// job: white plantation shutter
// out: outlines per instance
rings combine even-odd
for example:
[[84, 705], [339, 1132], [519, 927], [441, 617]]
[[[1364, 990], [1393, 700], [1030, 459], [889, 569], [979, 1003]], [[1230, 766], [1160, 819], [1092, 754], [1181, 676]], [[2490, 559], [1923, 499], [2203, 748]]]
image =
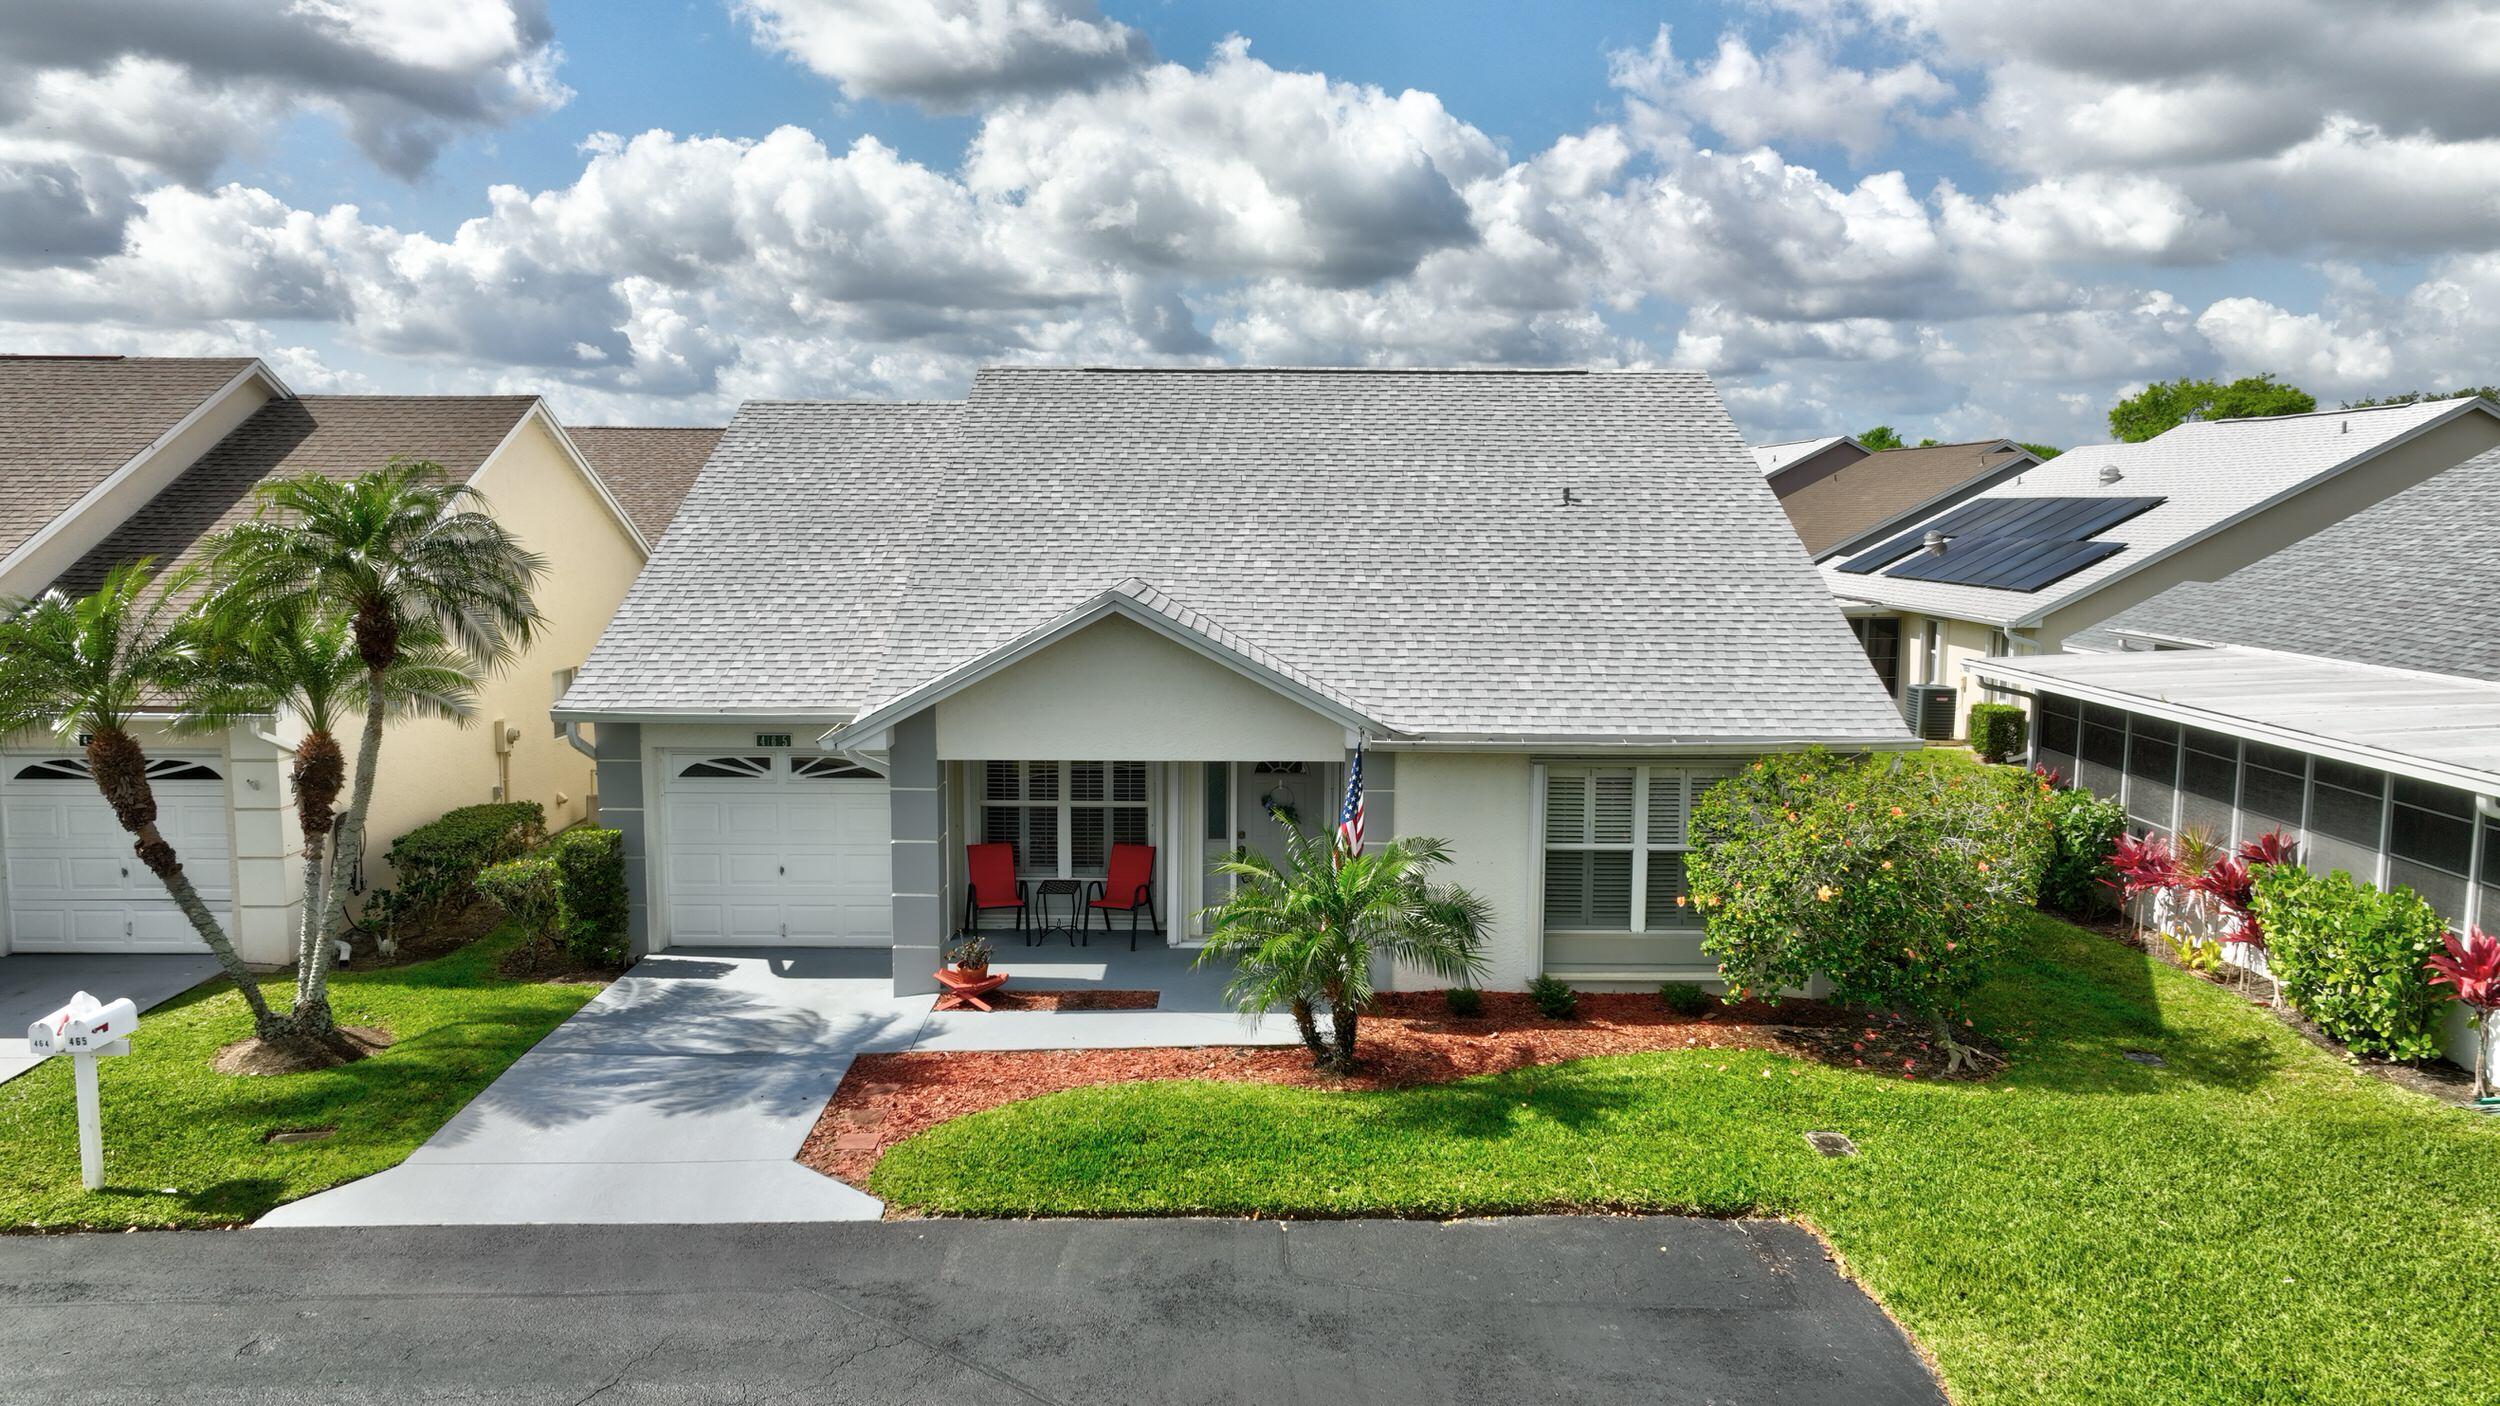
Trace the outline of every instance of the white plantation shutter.
[[1653, 768], [1649, 783], [1646, 844], [1654, 846], [1684, 843], [1688, 812], [1687, 798], [1688, 778], [1681, 774]]
[[1584, 773], [1570, 773], [1557, 769], [1548, 776], [1545, 824], [1545, 839], [1548, 844], [1581, 844], [1588, 840], [1590, 778]]
[[1544, 925], [1549, 931], [1609, 933], [1689, 931], [1702, 926], [1698, 910], [1677, 898], [1689, 896], [1685, 867], [1693, 804], [1713, 782], [1735, 773], [1735, 763], [1623, 767], [1549, 766], [1545, 789]]
[[1114, 843], [1150, 843], [1150, 767], [1140, 762], [990, 761], [983, 763], [981, 829], [984, 840], [1016, 844], [1019, 870], [1030, 876], [1098, 876], [1106, 870], [1109, 846]]

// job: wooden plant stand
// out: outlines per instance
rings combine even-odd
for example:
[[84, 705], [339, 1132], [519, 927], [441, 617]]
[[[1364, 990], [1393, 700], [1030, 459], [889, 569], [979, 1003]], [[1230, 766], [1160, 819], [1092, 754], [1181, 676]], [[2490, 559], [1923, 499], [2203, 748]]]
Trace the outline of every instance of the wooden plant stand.
[[989, 974], [974, 979], [952, 969], [940, 969], [934, 976], [944, 989], [933, 1008], [940, 1011], [970, 1008], [989, 1013], [993, 1009], [983, 998], [1004, 986], [1007, 980], [1005, 974]]

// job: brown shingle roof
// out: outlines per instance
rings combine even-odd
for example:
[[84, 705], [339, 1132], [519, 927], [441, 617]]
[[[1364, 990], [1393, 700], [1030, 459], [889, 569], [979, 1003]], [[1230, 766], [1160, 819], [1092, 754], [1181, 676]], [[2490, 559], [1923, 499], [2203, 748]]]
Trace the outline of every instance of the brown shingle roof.
[[1848, 464], [1782, 497], [1781, 502], [1809, 553], [1818, 556], [1837, 545], [1920, 507], [1941, 507], [1950, 503], [1957, 490], [1976, 493], [2009, 465], [2030, 460], [2026, 450], [2004, 439], [1882, 451]]
[[724, 427], [580, 427], [567, 432], [647, 541], [657, 544], [723, 434]]
[[251, 518], [257, 507], [252, 490], [263, 481], [309, 473], [345, 478], [383, 466], [395, 458], [432, 460], [457, 481], [473, 475], [537, 400], [531, 396], [311, 396], [273, 401], [260, 409], [65, 573], [56, 585], [74, 591], [92, 590], [110, 568], [142, 557], [153, 558], [161, 571], [196, 563], [203, 540], [216, 529]]
[[249, 358], [35, 357], [0, 357], [0, 558], [14, 551], [253, 364]]

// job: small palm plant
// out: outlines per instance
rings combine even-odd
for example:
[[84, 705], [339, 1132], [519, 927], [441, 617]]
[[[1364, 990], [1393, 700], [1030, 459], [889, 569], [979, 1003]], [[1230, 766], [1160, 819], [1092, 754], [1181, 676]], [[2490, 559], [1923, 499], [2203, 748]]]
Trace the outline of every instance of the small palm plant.
[[[1209, 938], [1196, 963], [1232, 962], [1236, 969], [1226, 996], [1247, 1015], [1287, 1008], [1318, 1068], [1346, 1072], [1355, 1061], [1359, 1013], [1373, 996], [1372, 967], [1375, 956], [1410, 964], [1446, 981], [1472, 984], [1486, 969], [1480, 950], [1489, 922], [1489, 906], [1463, 888], [1430, 883], [1430, 872], [1451, 858], [1446, 842], [1429, 838], [1400, 838], [1362, 855], [1346, 855], [1329, 838], [1286, 823], [1287, 851], [1283, 866], [1248, 851], [1236, 851], [1215, 867], [1237, 881], [1230, 900], [1208, 910]], [[1319, 1016], [1325, 1011], [1329, 1028], [1323, 1034]]]
[[[182, 726], [192, 730], [221, 730], [245, 718], [284, 713], [305, 729], [295, 749], [288, 777], [303, 841], [304, 891], [298, 934], [296, 1011], [304, 1015], [328, 1011], [327, 963], [315, 961], [315, 948], [323, 939], [324, 877], [347, 764], [335, 730], [351, 711], [362, 709], [375, 678], [363, 665], [346, 619], [294, 601], [261, 611], [223, 597], [211, 601], [204, 612], [208, 638], [197, 679], [185, 692]], [[379, 679], [391, 715], [466, 721], [474, 711], [475, 689], [467, 656], [446, 646], [429, 621], [401, 638], [398, 657]]]
[[157, 581], [150, 562], [142, 561], [112, 570], [93, 594], [74, 598], [56, 591], [30, 602], [0, 608], [0, 736], [41, 729], [65, 738], [85, 737], [84, 752], [91, 775], [122, 828], [133, 836], [135, 856], [158, 880], [247, 1001], [259, 1036], [272, 1040], [290, 1033], [288, 1019], [272, 1011], [219, 921], [197, 892], [174, 847], [157, 828], [158, 811], [143, 747], [132, 732], [142, 719], [193, 685], [201, 671], [202, 637], [197, 618], [178, 604], [196, 583], [186, 572]]
[[[343, 617], [368, 678], [362, 730], [347, 807], [335, 822], [308, 993], [322, 991], [331, 952], [346, 923], [346, 901], [372, 800], [385, 723], [393, 711], [388, 676], [420, 642], [444, 641], [467, 656], [474, 674], [488, 673], [507, 663], [543, 621], [531, 593], [548, 564], [488, 514], [483, 497], [429, 462], [398, 461], [347, 481], [306, 475], [260, 486], [261, 516], [222, 533], [214, 556], [228, 598], [247, 608], [299, 607]], [[298, 1017], [318, 1028], [327, 1009], [314, 1001]]]

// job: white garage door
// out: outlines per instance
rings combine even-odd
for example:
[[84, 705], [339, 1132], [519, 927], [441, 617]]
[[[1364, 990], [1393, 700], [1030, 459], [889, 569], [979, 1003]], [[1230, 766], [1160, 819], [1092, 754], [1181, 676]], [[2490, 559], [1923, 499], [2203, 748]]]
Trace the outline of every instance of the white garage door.
[[[206, 950], [158, 880], [136, 860], [129, 837], [102, 798], [82, 757], [15, 757], [0, 762], [0, 843], [5, 843], [10, 946], [16, 951], [150, 953]], [[226, 783], [213, 759], [159, 758], [148, 766], [162, 834], [174, 846], [187, 874], [213, 912], [226, 919], [232, 888]]]
[[768, 944], [819, 946], [886, 946], [892, 944], [890, 830], [887, 781], [841, 757], [760, 753], [735, 755], [673, 754], [668, 760], [661, 837], [669, 944], [678, 946]]

